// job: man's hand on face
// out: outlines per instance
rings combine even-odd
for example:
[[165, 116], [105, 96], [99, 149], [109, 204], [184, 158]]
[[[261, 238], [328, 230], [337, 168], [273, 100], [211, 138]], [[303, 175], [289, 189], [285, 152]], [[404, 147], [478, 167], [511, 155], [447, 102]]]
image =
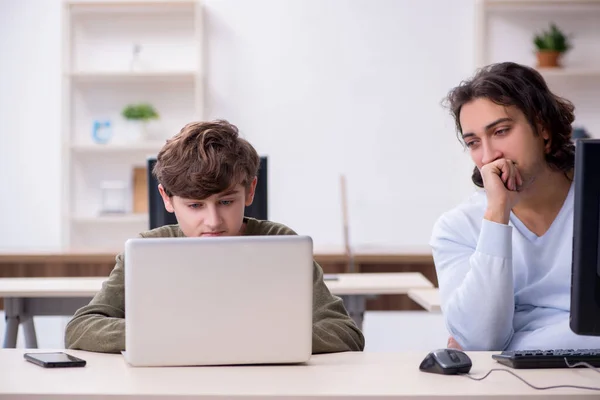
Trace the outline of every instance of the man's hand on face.
[[510, 211], [518, 202], [519, 198], [519, 190], [523, 182], [519, 171], [513, 160], [503, 159], [499, 159], [485, 165], [481, 169], [482, 178], [488, 201], [487, 209], [484, 218], [493, 222], [504, 224], [508, 224]]

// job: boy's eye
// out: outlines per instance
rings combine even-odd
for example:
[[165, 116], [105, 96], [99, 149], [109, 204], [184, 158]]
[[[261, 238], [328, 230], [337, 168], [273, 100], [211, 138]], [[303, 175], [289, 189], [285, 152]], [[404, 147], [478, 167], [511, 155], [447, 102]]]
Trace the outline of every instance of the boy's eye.
[[503, 128], [498, 130], [494, 133], [501, 135], [502, 135], [508, 132], [509, 129], [507, 128]]
[[221, 204], [226, 206], [232, 204], [233, 202], [233, 200], [221, 200], [221, 202], [220, 200]]
[[470, 148], [472, 147], [477, 144], [475, 143], [478, 141], [471, 141], [466, 143], [465, 144], [467, 148]]
[[193, 204], [189, 204], [188, 207], [192, 209], [196, 209], [201, 207], [201, 204], [195, 203], [191, 203]]

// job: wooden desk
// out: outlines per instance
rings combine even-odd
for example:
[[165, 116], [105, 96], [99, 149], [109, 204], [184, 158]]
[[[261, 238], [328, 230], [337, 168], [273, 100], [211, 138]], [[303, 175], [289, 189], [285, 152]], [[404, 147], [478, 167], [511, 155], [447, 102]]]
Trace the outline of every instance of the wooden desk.
[[[23, 349], [0, 350], [0, 379], [0, 399], [71, 399], [94, 400], [98, 398], [132, 400], [150, 398], [154, 400], [171, 399], [221, 399], [225, 398], [248, 399], [262, 398], [322, 400], [345, 399], [401, 399], [406, 400], [449, 399], [491, 399], [498, 400], [519, 398], [565, 400], [577, 397], [598, 398], [600, 392], [578, 389], [534, 390], [507, 372], [494, 372], [483, 381], [474, 381], [462, 376], [449, 376], [420, 372], [418, 366], [426, 354], [420, 352], [408, 353], [342, 353], [313, 356], [307, 364], [286, 366], [263, 366], [136, 368], [128, 366], [120, 354], [105, 354], [76, 351], [66, 351], [87, 361], [84, 368], [45, 369], [23, 360]], [[548, 369], [544, 370], [514, 370], [518, 374], [536, 387], [564, 384], [600, 387], [600, 380], [596, 371], [582, 369]], [[492, 360], [491, 353], [468, 353], [473, 362], [472, 375], [480, 377], [493, 368], [506, 368]]]
[[[352, 255], [357, 268], [357, 272], [361, 271], [360, 266], [367, 264], [428, 264], [433, 261], [430, 248], [424, 247], [398, 247], [376, 246], [355, 246], [352, 250]], [[346, 262], [348, 258], [343, 247], [325, 246], [327, 247], [315, 246], [314, 251], [315, 258], [319, 263]]]
[[[26, 347], [37, 348], [37, 340], [33, 317], [38, 316], [56, 315], [67, 316], [73, 315], [77, 309], [89, 303], [91, 299], [100, 289], [106, 277], [82, 277], [60, 278], [0, 278], [0, 297], [5, 297], [5, 313], [6, 323], [3, 348], [16, 348], [18, 330], [19, 326], [23, 327]], [[324, 281], [332, 293], [341, 296], [350, 315], [361, 329], [366, 307], [366, 299], [368, 295], [389, 294], [406, 294], [410, 289], [429, 288], [433, 286], [421, 273], [377, 273], [373, 274], [364, 273], [360, 274], [344, 274], [334, 275], [337, 279]]]
[[[115, 257], [119, 250], [66, 250], [62, 251], [46, 250], [14, 250], [0, 249], [0, 277], [83, 277], [108, 276], [115, 263]], [[437, 278], [430, 250], [426, 248], [395, 248], [376, 246], [360, 246], [353, 249], [354, 261], [357, 272], [375, 273], [418, 272], [422, 274], [437, 287]], [[325, 273], [339, 273], [346, 272], [348, 258], [341, 247], [317, 247], [313, 250], [315, 259], [322, 267]], [[404, 293], [372, 296], [367, 299], [366, 308], [370, 310], [418, 310], [423, 309]], [[0, 299], [0, 310], [2, 307], [2, 299]]]
[[[115, 258], [120, 250], [70, 250], [60, 251], [42, 250], [10, 251], [0, 249], [0, 265], [15, 264], [102, 264], [110, 263], [114, 266]], [[427, 249], [422, 248], [410, 249], [382, 247], [359, 247], [354, 250], [353, 257], [357, 264], [384, 263], [425, 264], [432, 262], [431, 252]], [[335, 247], [316, 247], [314, 253], [315, 260], [321, 264], [342, 263], [346, 262], [348, 258], [343, 249]]]

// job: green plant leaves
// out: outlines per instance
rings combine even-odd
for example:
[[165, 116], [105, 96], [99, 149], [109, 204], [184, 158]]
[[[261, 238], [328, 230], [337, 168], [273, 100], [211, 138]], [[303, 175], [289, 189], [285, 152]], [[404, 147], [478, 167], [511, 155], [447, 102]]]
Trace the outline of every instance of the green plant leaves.
[[147, 103], [140, 103], [138, 104], [130, 104], [125, 107], [122, 112], [122, 116], [127, 119], [132, 120], [141, 120], [146, 121], [159, 118], [158, 114], [153, 106]]
[[556, 51], [562, 53], [567, 51], [572, 48], [569, 38], [553, 23], [550, 24], [550, 29], [543, 32], [534, 36], [534, 43], [538, 51]]

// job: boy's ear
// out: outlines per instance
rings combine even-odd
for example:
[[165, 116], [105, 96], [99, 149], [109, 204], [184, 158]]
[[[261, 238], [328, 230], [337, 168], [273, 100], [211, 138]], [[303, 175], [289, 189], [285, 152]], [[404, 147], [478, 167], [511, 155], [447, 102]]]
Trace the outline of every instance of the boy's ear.
[[173, 213], [174, 213], [174, 209], [172, 204], [171, 199], [167, 194], [162, 185], [163, 184], [159, 184], [158, 187], [159, 192], [163, 200], [165, 208], [168, 212]]
[[245, 206], [250, 206], [253, 202], [254, 197], [257, 183], [257, 177], [254, 177], [254, 178], [249, 187], [246, 189]]

